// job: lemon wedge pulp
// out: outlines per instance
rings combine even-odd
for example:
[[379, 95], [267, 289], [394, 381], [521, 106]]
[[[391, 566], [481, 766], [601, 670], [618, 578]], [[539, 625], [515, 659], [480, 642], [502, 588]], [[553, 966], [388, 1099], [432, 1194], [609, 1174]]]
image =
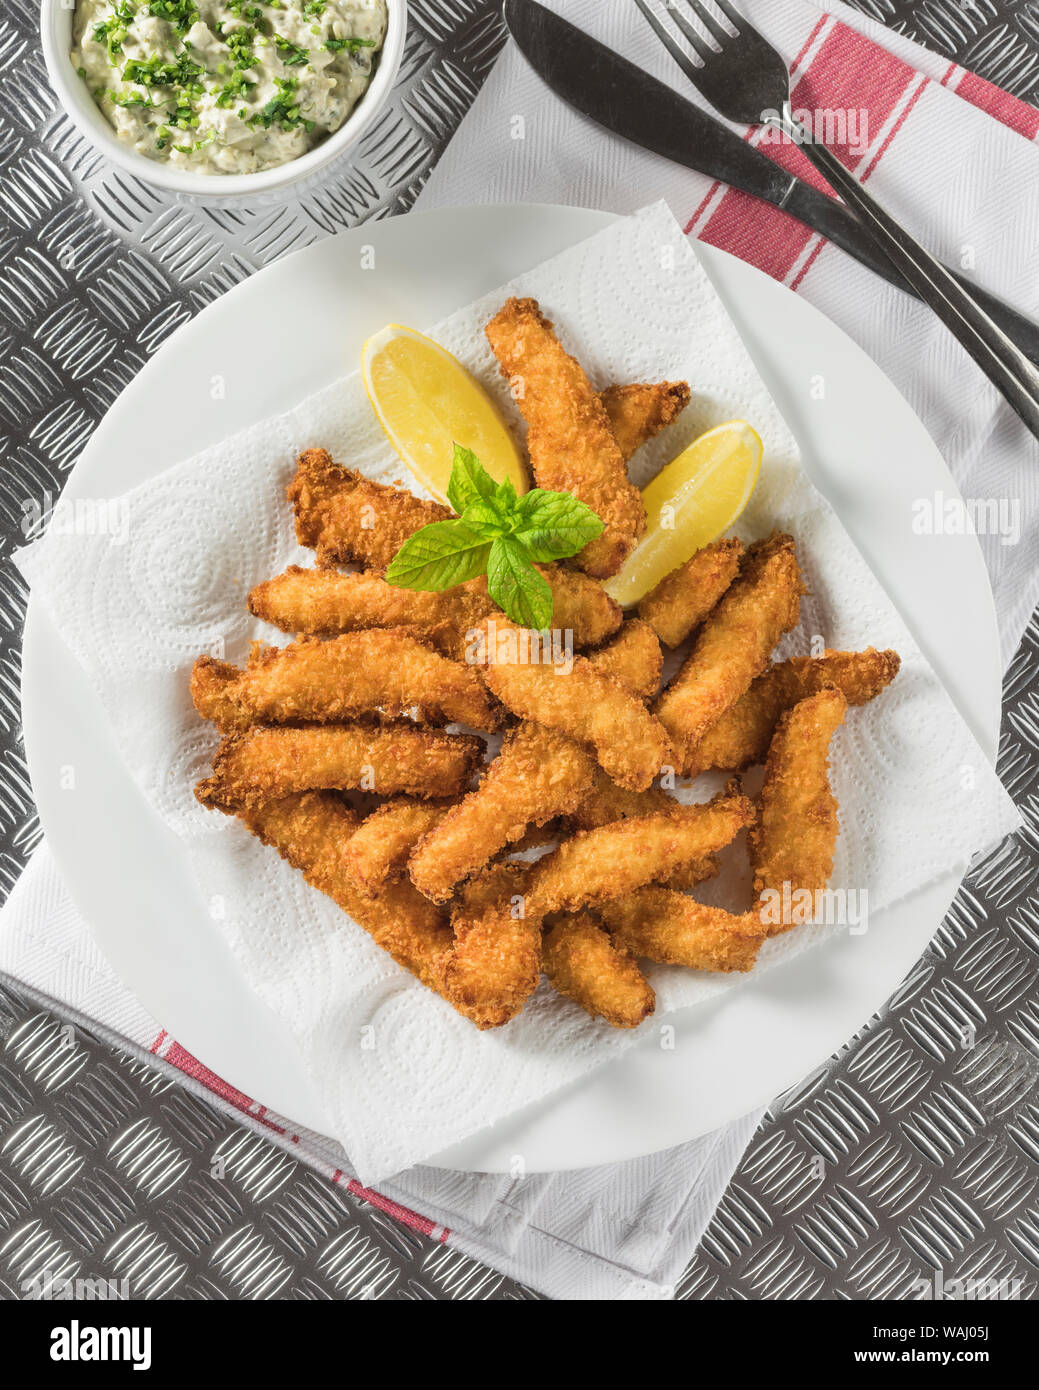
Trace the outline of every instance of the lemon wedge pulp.
[[369, 400], [382, 427], [398, 454], [420, 481], [437, 498], [446, 502], [455, 442], [474, 451], [485, 469], [498, 483], [510, 479], [520, 494], [528, 489], [527, 470], [520, 450], [491, 397], [461, 364], [439, 344], [411, 329], [394, 323], [366, 340], [362, 352], [362, 373]]
[[698, 438], [656, 476], [642, 492], [648, 522], [646, 534], [618, 574], [605, 583], [606, 591], [626, 608], [638, 602], [668, 574], [732, 526], [748, 504], [759, 475], [763, 451], [762, 440], [746, 421], [734, 420], [719, 425]]

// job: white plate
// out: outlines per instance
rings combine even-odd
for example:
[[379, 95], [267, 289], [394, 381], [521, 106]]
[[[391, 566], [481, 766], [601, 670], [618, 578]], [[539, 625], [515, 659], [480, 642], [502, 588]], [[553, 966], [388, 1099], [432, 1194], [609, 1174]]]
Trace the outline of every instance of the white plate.
[[[109, 497], [249, 424], [279, 411], [356, 367], [362, 339], [391, 320], [425, 326], [608, 224], [606, 213], [548, 207], [448, 209], [373, 223], [305, 249], [244, 282], [177, 332], [122, 395], [95, 433], [66, 486], [68, 497]], [[118, 974], [175, 1039], [226, 1081], [294, 1122], [318, 1131], [326, 1128], [323, 1110], [285, 1028], [250, 993], [198, 895], [179, 841], [149, 808], [121, 765], [96, 697], [39, 605], [30, 601], [24, 648], [23, 707], [29, 769], [46, 836], [78, 905]], [[991, 590], [975, 537], [944, 538], [929, 548], [909, 541], [912, 499], [959, 492], [920, 422], [878, 368], [823, 316], [765, 275], [718, 251], [700, 247], [704, 263], [802, 446], [807, 467], [885, 584], [987, 752], [995, 754], [1000, 708], [1000, 660]], [[928, 943], [958, 885], [954, 875], [873, 921], [867, 938], [835, 940], [675, 1021], [677, 1045], [671, 1052], [644, 1045], [576, 1087], [452, 1150], [442, 1161], [466, 1169], [501, 1171], [521, 1152], [528, 1170], [564, 1169], [628, 1158], [673, 1146], [738, 1116], [794, 1083], [857, 1030], [891, 993]], [[808, 388], [818, 373], [826, 378], [823, 400]], [[75, 792], [63, 789], [67, 767], [75, 767]]]

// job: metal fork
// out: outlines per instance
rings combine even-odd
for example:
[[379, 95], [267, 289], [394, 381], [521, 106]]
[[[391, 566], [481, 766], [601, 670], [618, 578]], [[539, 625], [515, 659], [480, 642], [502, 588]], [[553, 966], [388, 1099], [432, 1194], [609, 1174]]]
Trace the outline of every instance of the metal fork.
[[783, 58], [727, 0], [713, 0], [731, 27], [732, 33], [698, 0], [684, 0], [710, 38], [704, 36], [678, 9], [677, 0], [666, 0], [666, 8], [676, 28], [701, 60], [697, 65], [646, 0], [634, 1], [689, 81], [724, 118], [746, 125], [774, 124], [800, 148], [862, 222], [883, 252], [969, 353], [1038, 439], [1039, 435], [1039, 372], [980, 306], [968, 290], [867, 193], [859, 181], [830, 150], [796, 122], [791, 108], [790, 78]]

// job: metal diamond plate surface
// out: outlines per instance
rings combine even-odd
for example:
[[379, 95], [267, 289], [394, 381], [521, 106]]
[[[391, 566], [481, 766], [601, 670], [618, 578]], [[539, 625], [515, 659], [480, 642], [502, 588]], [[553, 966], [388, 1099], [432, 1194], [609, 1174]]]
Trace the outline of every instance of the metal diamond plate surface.
[[[921, 1277], [1018, 1279], [1021, 1298], [1039, 1293], [1039, 613], [1007, 675], [1000, 771], [1026, 818], [1026, 827], [971, 873], [933, 943], [885, 1009], [811, 1076], [773, 1103], [678, 1288], [686, 1299], [874, 1299], [908, 1297]], [[288, 251], [348, 226], [408, 209], [488, 71], [504, 39], [497, 0], [413, 0], [410, 38], [394, 100], [361, 145], [359, 157], [316, 192], [266, 212], [201, 211], [142, 188], [97, 158], [54, 104], [38, 48], [36, 0], [7, 0], [0, 18], [0, 525], [4, 560], [20, 539], [24, 504], [54, 497], [95, 424], [144, 362], [178, 326], [236, 282]], [[61, 1018], [24, 996], [14, 982], [0, 989], [0, 1298], [17, 1299], [35, 1273], [131, 1280], [135, 1296], [189, 1299], [530, 1299], [538, 1296], [397, 1222], [323, 1178], [160, 1072], [79, 1027], [71, 1037]], [[858, 0], [855, 7], [1032, 102], [1039, 102], [1039, 3], [1035, 0]], [[25, 588], [9, 564], [0, 565], [0, 890], [7, 893], [40, 838], [19, 734], [18, 680]]]

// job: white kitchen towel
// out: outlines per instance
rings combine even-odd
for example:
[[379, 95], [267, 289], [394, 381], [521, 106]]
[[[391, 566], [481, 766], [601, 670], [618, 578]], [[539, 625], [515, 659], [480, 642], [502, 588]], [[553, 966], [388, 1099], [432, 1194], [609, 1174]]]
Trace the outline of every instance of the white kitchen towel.
[[[17, 561], [99, 693], [127, 766], [160, 816], [185, 841], [205, 901], [222, 904], [217, 920], [253, 989], [292, 1030], [333, 1128], [363, 1183], [381, 1181], [600, 1068], [639, 1040], [651, 1042], [669, 1013], [741, 987], [841, 926], [805, 928], [767, 942], [752, 977], [720, 977], [662, 966], [651, 971], [659, 1011], [637, 1031], [615, 1031], [543, 986], [518, 1018], [502, 1029], [481, 1033], [400, 969], [331, 903], [233, 820], [199, 807], [191, 792], [217, 741], [191, 708], [187, 679], [196, 654], [214, 650], [242, 660], [253, 637], [275, 636], [247, 614], [244, 596], [253, 585], [306, 556], [296, 545], [284, 490], [299, 448], [319, 445], [373, 477], [403, 473], [355, 375], [140, 485], [117, 503], [126, 527], [92, 534], [54, 527]], [[645, 449], [635, 468], [638, 482], [704, 429], [738, 415], [753, 421], [765, 444], [765, 466], [739, 532], [752, 538], [779, 526], [794, 533], [808, 589], [801, 624], [783, 649], [805, 651], [814, 634], [837, 648], [895, 648], [903, 669], [884, 697], [853, 713], [835, 740], [833, 777], [843, 820], [831, 886], [840, 894], [867, 894], [873, 914], [956, 868], [1017, 825], [1015, 808], [901, 618], [800, 464], [797, 447], [683, 232], [661, 202], [608, 228], [430, 328], [431, 334], [476, 373], [519, 429], [515, 406], [482, 330], [510, 293], [539, 297], [600, 387], [610, 381], [687, 379], [697, 384], [694, 403], [667, 436]], [[751, 901], [745, 868], [740, 882], [727, 875], [732, 906]], [[855, 949], [871, 949], [868, 932]]]
[[[936, 440], [975, 515], [999, 610], [1004, 665], [1009, 662], [1039, 598], [1039, 445], [931, 311], [894, 289], [788, 215], [610, 135], [557, 99], [510, 43], [419, 197], [419, 208], [474, 203], [564, 203], [627, 213], [663, 197], [687, 232], [762, 268], [815, 304], [863, 346], [906, 396]], [[793, 72], [793, 105], [818, 114], [822, 131], [835, 131], [860, 179], [932, 250], [1024, 313], [1039, 319], [1039, 262], [1034, 245], [1039, 218], [1039, 111], [834, 0], [735, 0], [787, 60]], [[542, 2], [705, 107], [634, 5], [587, 0]], [[819, 178], [799, 150], [769, 143], [765, 151], [819, 187]], [[666, 20], [665, 0], [650, 0]]]

